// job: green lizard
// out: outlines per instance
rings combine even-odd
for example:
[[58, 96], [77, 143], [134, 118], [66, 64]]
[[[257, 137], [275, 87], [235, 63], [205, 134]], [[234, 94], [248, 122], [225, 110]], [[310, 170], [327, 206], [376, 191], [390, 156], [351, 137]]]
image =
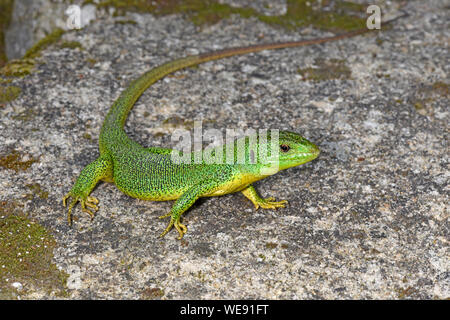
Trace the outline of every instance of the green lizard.
[[[159, 201], [176, 200], [170, 212], [160, 218], [171, 217], [168, 226], [160, 236], [164, 236], [174, 226], [179, 234], [178, 240], [182, 238], [187, 230], [186, 226], [180, 223], [181, 216], [199, 197], [216, 196], [240, 191], [253, 203], [257, 210], [259, 207], [271, 209], [285, 206], [287, 200], [275, 201], [273, 197], [262, 199], [253, 187], [252, 183], [284, 169], [300, 165], [315, 159], [319, 153], [318, 147], [298, 134], [284, 131], [278, 132], [278, 150], [269, 149], [274, 139], [269, 133], [265, 138], [258, 134], [253, 137], [244, 137], [235, 141], [231, 146], [235, 154], [242, 152], [245, 156], [245, 162], [236, 161], [236, 156], [231, 161], [219, 163], [208, 163], [204, 159], [199, 163], [175, 163], [172, 159], [172, 149], [153, 147], [145, 148], [129, 138], [123, 128], [128, 115], [134, 104], [145, 90], [154, 83], [172, 72], [208, 61], [265, 50], [312, 45], [347, 38], [369, 32], [369, 28], [325, 38], [291, 42], [264, 44], [228, 49], [186, 57], [165, 63], [145, 73], [130, 84], [113, 104], [106, 117], [100, 132], [99, 141], [100, 156], [84, 168], [69, 193], [63, 197], [63, 205], [66, 206], [66, 200], [70, 198], [67, 218], [70, 226], [72, 222], [71, 214], [73, 207], [80, 201], [82, 210], [93, 218], [98, 206], [99, 201], [89, 194], [99, 181], [113, 182], [124, 194], [140, 199]], [[272, 150], [265, 155], [258, 151], [256, 159], [250, 145], [251, 139], [256, 139], [257, 147]], [[276, 163], [270, 161], [270, 156], [278, 156]], [[214, 152], [218, 152], [227, 146], [214, 148]], [[193, 160], [196, 156], [194, 152], [188, 156]]]

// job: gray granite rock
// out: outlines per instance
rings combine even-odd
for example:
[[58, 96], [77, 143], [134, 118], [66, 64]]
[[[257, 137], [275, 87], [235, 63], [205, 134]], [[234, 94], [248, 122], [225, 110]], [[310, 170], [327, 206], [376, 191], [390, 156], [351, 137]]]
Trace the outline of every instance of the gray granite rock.
[[[18, 172], [0, 167], [0, 201], [21, 201], [28, 216], [49, 229], [58, 243], [53, 255], [56, 266], [68, 273], [67, 296], [73, 299], [131, 298], [194, 299], [216, 298], [301, 299], [440, 299], [450, 297], [448, 182], [449, 28], [448, 14], [442, 1], [409, 1], [404, 9], [410, 16], [398, 21], [391, 30], [318, 46], [263, 52], [204, 64], [196, 68], [181, 71], [153, 85], [139, 100], [128, 119], [126, 131], [133, 139], [146, 146], [173, 146], [169, 135], [175, 127], [187, 127], [194, 119], [204, 119], [203, 128], [275, 128], [296, 131], [318, 144], [322, 151], [318, 159], [303, 166], [287, 170], [255, 184], [262, 195], [290, 200], [285, 209], [255, 211], [252, 204], [240, 194], [201, 199], [183, 216], [188, 232], [181, 243], [171, 231], [164, 239], [157, 238], [168, 222], [156, 218], [170, 210], [171, 202], [148, 202], [127, 197], [111, 184], [101, 183], [92, 193], [100, 199], [100, 209], [92, 222], [77, 206], [73, 228], [69, 228], [61, 199], [69, 190], [83, 167], [98, 156], [98, 133], [109, 107], [131, 80], [150, 68], [187, 54], [256, 43], [328, 36], [327, 32], [314, 29], [287, 31], [258, 21], [235, 16], [200, 30], [177, 14], [156, 18], [150, 15], [128, 14], [137, 24], [116, 24], [113, 18], [101, 19], [79, 31], [66, 33], [62, 39], [81, 43], [83, 49], [51, 47], [43, 52], [35, 71], [31, 75], [13, 80], [12, 84], [23, 89], [20, 97], [0, 109], [0, 155], [14, 149], [36, 160], [28, 170]], [[337, 61], [351, 71], [342, 78], [311, 79], [311, 73]], [[23, 199], [29, 183], [36, 183], [50, 195], [46, 198]], [[26, 291], [21, 298], [54, 298], [49, 292]]]

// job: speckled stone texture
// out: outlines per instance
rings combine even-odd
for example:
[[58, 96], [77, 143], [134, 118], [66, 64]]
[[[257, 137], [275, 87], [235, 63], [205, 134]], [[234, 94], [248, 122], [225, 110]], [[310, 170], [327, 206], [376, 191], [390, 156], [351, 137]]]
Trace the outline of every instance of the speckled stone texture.
[[[409, 1], [404, 9], [410, 16], [398, 21], [391, 30], [323, 45], [258, 53], [209, 63], [176, 73], [153, 85], [139, 100], [128, 119], [126, 131], [133, 139], [146, 146], [174, 147], [170, 134], [176, 128], [188, 128], [194, 119], [203, 119], [203, 128], [274, 128], [299, 132], [323, 150], [318, 159], [305, 165], [284, 171], [255, 184], [260, 194], [290, 201], [285, 209], [255, 211], [252, 204], [240, 194], [199, 200], [183, 217], [189, 231], [180, 243], [174, 230], [162, 239], [157, 238], [168, 222], [157, 218], [170, 210], [172, 202], [147, 202], [125, 196], [111, 184], [101, 183], [92, 193], [100, 200], [100, 208], [93, 221], [76, 206], [74, 228], [69, 228], [61, 199], [68, 192], [82, 168], [98, 156], [98, 133], [109, 107], [130, 81], [149, 68], [182, 56], [222, 48], [256, 43], [328, 36], [327, 32], [309, 28], [293, 31], [272, 27], [256, 20], [235, 16], [200, 30], [181, 16], [173, 15], [156, 18], [150, 15], [128, 14], [137, 24], [117, 24], [112, 17], [96, 21], [82, 30], [65, 34], [63, 40], [81, 42], [83, 50], [51, 47], [44, 51], [35, 72], [11, 83], [23, 89], [20, 97], [0, 108], [0, 154], [6, 154], [12, 149], [39, 160], [24, 172], [0, 168], [0, 201], [22, 201], [28, 215], [51, 231], [58, 243], [54, 258], [56, 265], [70, 275], [67, 284], [70, 299], [132, 298], [195, 299], [324, 299], [441, 299], [450, 297], [448, 180], [449, 26], [447, 1]], [[308, 68], [320, 68], [320, 60], [341, 62], [352, 72], [350, 77], [314, 81], [298, 71]], [[37, 183], [50, 194], [47, 199], [24, 199], [27, 184]], [[23, 298], [54, 298], [50, 293], [29, 291]]]

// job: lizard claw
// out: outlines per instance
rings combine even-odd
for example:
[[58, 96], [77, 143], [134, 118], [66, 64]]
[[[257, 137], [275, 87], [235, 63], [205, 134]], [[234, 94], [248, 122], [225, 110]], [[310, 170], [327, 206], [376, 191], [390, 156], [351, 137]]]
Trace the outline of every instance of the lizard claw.
[[68, 211], [67, 218], [69, 226], [73, 225], [72, 224], [72, 211], [73, 207], [78, 203], [76, 202], [80, 202], [82, 209], [82, 211], [90, 215], [91, 219], [91, 221], [94, 217], [95, 211], [96, 213], [99, 209], [97, 205], [100, 201], [96, 198], [91, 196], [84, 197], [72, 194], [70, 191], [69, 193], [64, 196], [62, 200], [63, 200], [63, 206], [66, 207], [66, 200], [71, 197], [72, 199], [68, 207]]
[[271, 197], [263, 199], [261, 199], [256, 203], [255, 204], [255, 208], [257, 209], [260, 207], [266, 209], [271, 209], [284, 208], [286, 203], [288, 202], [287, 200], [275, 201], [274, 202], [275, 198]]
[[[184, 225], [180, 223], [180, 219], [179, 218], [177, 219], [171, 218], [171, 219], [168, 226], [166, 228], [160, 235], [159, 237], [161, 238], [165, 236], [174, 226], [177, 231], [178, 231], [179, 235], [178, 240], [181, 240], [186, 232], [187, 232], [187, 227]], [[170, 215], [171, 217], [171, 213], [164, 215], [159, 217], [160, 219], [169, 217]]]

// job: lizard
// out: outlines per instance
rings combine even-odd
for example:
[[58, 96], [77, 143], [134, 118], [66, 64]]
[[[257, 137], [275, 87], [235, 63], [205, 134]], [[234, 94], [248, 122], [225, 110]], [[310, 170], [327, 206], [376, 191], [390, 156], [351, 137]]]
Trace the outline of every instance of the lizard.
[[[112, 105], [104, 120], [99, 137], [99, 157], [83, 169], [71, 189], [63, 198], [63, 206], [68, 207], [67, 216], [68, 224], [72, 226], [72, 210], [79, 201], [82, 210], [93, 219], [98, 209], [99, 200], [90, 194], [99, 181], [112, 182], [125, 194], [139, 199], [157, 201], [175, 200], [170, 212], [159, 218], [170, 218], [169, 223], [159, 237], [165, 236], [173, 227], [178, 231], [178, 239], [182, 239], [188, 228], [180, 222], [182, 214], [191, 207], [198, 198], [223, 195], [236, 192], [240, 192], [254, 204], [255, 208], [274, 209], [286, 206], [287, 200], [275, 201], [274, 197], [262, 198], [254, 188], [253, 183], [285, 169], [300, 165], [315, 159], [320, 152], [318, 147], [299, 134], [287, 131], [279, 131], [276, 137], [267, 132], [264, 137], [259, 133], [252, 137], [244, 137], [236, 140], [230, 145], [235, 155], [241, 152], [244, 156], [244, 161], [238, 162], [236, 155], [229, 161], [222, 161], [218, 163], [208, 163], [203, 159], [197, 162], [193, 161], [199, 155], [197, 150], [187, 156], [192, 160], [185, 163], [175, 163], [172, 158], [174, 150], [160, 147], [144, 147], [128, 137], [123, 129], [128, 115], [136, 101], [153, 83], [176, 71], [214, 60], [266, 50], [287, 48], [318, 44], [352, 37], [370, 32], [368, 28], [358, 30], [323, 38], [286, 42], [259, 44], [243, 47], [237, 47], [188, 56], [164, 63], [144, 73], [132, 82], [119, 96]], [[250, 141], [255, 141], [258, 148], [270, 148], [276, 143], [275, 148], [265, 155], [259, 151], [255, 157]], [[225, 150], [226, 145], [214, 148], [213, 153], [218, 153]], [[384, 23], [390, 23], [398, 18], [394, 18]]]

